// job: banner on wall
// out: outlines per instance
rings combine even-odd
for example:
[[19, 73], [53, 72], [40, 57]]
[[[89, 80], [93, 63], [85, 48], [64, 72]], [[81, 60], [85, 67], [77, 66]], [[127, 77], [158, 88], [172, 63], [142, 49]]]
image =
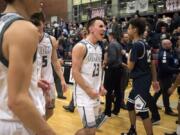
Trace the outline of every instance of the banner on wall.
[[97, 2], [101, 0], [73, 0], [73, 5], [79, 5], [83, 4]]
[[93, 18], [99, 16], [100, 17], [104, 17], [105, 15], [105, 11], [104, 7], [100, 7], [98, 8], [92, 8], [91, 13], [91, 18]]
[[80, 5], [81, 4], [81, 0], [73, 0], [73, 5]]
[[82, 4], [90, 3], [90, 0], [82, 0]]
[[167, 0], [166, 3], [166, 7], [167, 11], [175, 11], [180, 10], [180, 0]]
[[96, 2], [101, 0], [91, 0], [91, 2]]
[[133, 0], [135, 1], [127, 2], [126, 14], [127, 13], [134, 13], [138, 10], [140, 11], [138, 12], [143, 12], [148, 11], [149, 5], [149, 1], [147, 0]]
[[133, 2], [127, 2], [126, 14], [127, 13], [132, 13], [136, 12], [137, 8], [136, 3], [136, 1], [131, 1]]
[[149, 4], [148, 0], [139, 0], [135, 1], [137, 2], [137, 7], [140, 12], [143, 12], [148, 11]]

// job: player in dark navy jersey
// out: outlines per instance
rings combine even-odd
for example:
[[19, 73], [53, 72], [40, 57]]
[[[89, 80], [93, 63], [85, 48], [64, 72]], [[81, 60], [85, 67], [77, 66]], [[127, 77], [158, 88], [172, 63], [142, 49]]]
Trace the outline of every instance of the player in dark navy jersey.
[[[142, 40], [142, 36], [145, 30], [146, 23], [145, 22], [142, 18], [136, 18], [138, 19], [134, 19], [130, 20], [128, 28], [128, 33], [130, 38], [133, 42], [132, 48], [129, 55], [128, 62], [128, 67], [130, 71], [130, 75], [133, 81], [132, 84], [132, 90], [129, 95], [127, 106], [129, 113], [130, 118], [131, 126], [128, 133], [122, 133], [122, 135], [136, 135], [136, 124], [135, 126], [136, 120], [136, 113], [140, 114], [139, 115], [142, 119], [146, 132], [147, 135], [153, 135], [152, 124], [148, 114], [149, 108], [148, 108], [151, 101], [151, 96], [149, 92], [151, 84], [152, 77], [155, 82], [154, 85], [158, 86], [158, 84], [156, 81], [156, 74], [155, 65], [151, 66], [152, 61], [151, 60], [151, 51], [149, 46]], [[153, 76], [151, 75], [153, 70]]]

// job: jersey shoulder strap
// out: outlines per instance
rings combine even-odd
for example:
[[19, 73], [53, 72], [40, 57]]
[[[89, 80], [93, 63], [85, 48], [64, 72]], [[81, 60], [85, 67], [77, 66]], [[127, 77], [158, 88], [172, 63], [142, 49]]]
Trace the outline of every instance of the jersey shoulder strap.
[[5, 32], [9, 27], [11, 24], [17, 20], [23, 20], [25, 19], [21, 16], [15, 13], [8, 13], [6, 14], [1, 14], [0, 23], [0, 60], [7, 68], [9, 64], [9, 63], [5, 58], [3, 54], [2, 48], [3, 36]]
[[50, 41], [51, 45], [53, 45], [52, 39], [50, 35], [48, 33], [44, 33], [45, 35], [44, 36], [48, 37]]
[[88, 51], [88, 50], [87, 46], [88, 42], [84, 39], [78, 42], [79, 43], [80, 43], [84, 45], [86, 49], [86, 50], [85, 54], [83, 58], [84, 60], [87, 55]]
[[144, 41], [140, 40], [138, 41], [143, 47], [143, 53], [141, 57], [138, 58], [141, 59], [145, 56], [146, 52], [146, 43]]

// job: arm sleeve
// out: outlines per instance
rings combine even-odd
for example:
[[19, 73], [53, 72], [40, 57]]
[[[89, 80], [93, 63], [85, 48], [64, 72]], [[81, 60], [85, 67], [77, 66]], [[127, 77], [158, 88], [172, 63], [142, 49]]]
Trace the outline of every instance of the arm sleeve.
[[139, 44], [141, 43], [136, 43], [134, 44], [133, 45], [131, 50], [131, 54], [130, 61], [132, 62], [136, 62], [140, 56], [141, 57], [143, 55], [143, 51], [144, 51], [143, 45]]

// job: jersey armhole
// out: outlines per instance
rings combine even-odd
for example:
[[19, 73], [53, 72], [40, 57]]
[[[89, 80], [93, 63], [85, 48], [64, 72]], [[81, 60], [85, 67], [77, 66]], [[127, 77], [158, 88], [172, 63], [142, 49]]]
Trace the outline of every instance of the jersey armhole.
[[7, 21], [7, 25], [6, 23], [2, 29], [1, 33], [0, 34], [0, 60], [7, 68], [9, 65], [9, 64], [8, 60], [4, 57], [3, 53], [2, 49], [3, 51], [2, 46], [2, 44], [5, 31], [9, 28], [12, 23], [18, 20], [24, 20], [24, 19], [20, 17], [16, 17], [18, 18], [15, 18], [11, 20], [8, 22]]
[[143, 53], [141, 57], [138, 57], [138, 59], [142, 59], [145, 55], [146, 51], [145, 47], [145, 43], [141, 41], [138, 42], [143, 46]]
[[83, 61], [87, 55], [88, 51], [87, 44], [85, 41], [80, 41], [79, 43], [83, 44], [85, 46], [86, 50], [85, 54], [83, 58]]
[[52, 46], [53, 46], [53, 43], [50, 35], [48, 34], [49, 39]]

